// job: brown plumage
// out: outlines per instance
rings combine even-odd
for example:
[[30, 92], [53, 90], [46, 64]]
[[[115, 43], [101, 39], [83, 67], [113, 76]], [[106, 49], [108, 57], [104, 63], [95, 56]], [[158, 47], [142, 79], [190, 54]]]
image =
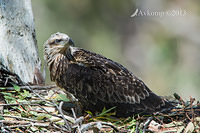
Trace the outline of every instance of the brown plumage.
[[103, 56], [80, 48], [74, 47], [73, 41], [65, 34], [61, 33], [56, 33], [51, 36], [44, 44], [44, 55], [48, 65], [50, 72], [50, 76], [51, 80], [55, 82], [59, 87], [63, 88], [74, 95], [78, 99], [82, 106], [84, 110], [88, 110], [94, 112], [98, 111], [102, 111], [103, 107], [106, 107], [106, 109], [116, 106], [117, 116], [124, 117], [128, 116], [132, 116], [137, 113], [142, 113], [149, 114], [155, 111], [158, 111], [164, 108], [172, 107], [171, 104], [163, 100], [155, 94], [145, 85], [143, 81], [139, 80], [133, 73], [128, 70], [120, 64], [109, 59]]

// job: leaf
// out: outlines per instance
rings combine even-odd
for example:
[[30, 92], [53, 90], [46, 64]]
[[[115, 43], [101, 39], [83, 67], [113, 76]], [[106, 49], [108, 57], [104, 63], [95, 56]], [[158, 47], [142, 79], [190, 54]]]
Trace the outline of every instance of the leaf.
[[90, 111], [84, 111], [87, 113], [91, 115], [92, 117], [93, 115], [91, 111]]
[[33, 111], [29, 111], [29, 114], [35, 116], [39, 116], [39, 114], [37, 112]]
[[116, 111], [114, 112], [109, 112], [104, 115], [105, 116], [107, 117], [110, 116], [116, 115]]
[[10, 114], [10, 113], [8, 109], [4, 109], [4, 114]]
[[186, 127], [184, 131], [185, 133], [189, 132], [193, 132], [195, 128], [193, 123], [191, 122], [189, 122]]
[[46, 113], [42, 113], [37, 116], [39, 117], [36, 117], [36, 120], [43, 120], [47, 118], [51, 118], [51, 115], [45, 114]]
[[178, 133], [183, 133], [183, 131], [185, 127], [183, 126], [179, 126], [177, 132]]
[[133, 126], [136, 126], [136, 121], [137, 120], [133, 119], [128, 123], [131, 124], [127, 126], [128, 129], [132, 129], [136, 127]]
[[182, 122], [178, 122], [174, 121], [170, 123], [164, 125], [164, 129], [165, 128], [175, 127], [178, 126], [176, 127], [181, 126], [185, 124]]
[[15, 101], [16, 99], [14, 97], [8, 96], [4, 96], [5, 99], [11, 101]]
[[106, 110], [105, 106], [102, 111], [103, 112], [107, 111]]
[[36, 120], [44, 120], [46, 118], [45, 115], [41, 115], [37, 117], [36, 116]]
[[34, 132], [38, 131], [38, 128], [32, 126], [32, 127], [29, 128]]
[[118, 122], [118, 119], [107, 117], [97, 117], [94, 119], [99, 120], [101, 120], [113, 122]]
[[19, 92], [20, 91], [20, 87], [14, 84], [12, 84], [15, 90], [15, 91]]
[[26, 97], [30, 96], [30, 95], [29, 91], [25, 90], [22, 91], [24, 91], [24, 95], [28, 96]]
[[97, 115], [97, 117], [103, 116], [107, 114], [105, 113], [107, 113], [114, 109], [115, 108], [117, 107], [113, 107], [107, 110], [105, 109], [104, 108], [101, 114]]
[[12, 96], [12, 93], [2, 92], [1, 92], [4, 96], [5, 99], [5, 96]]
[[130, 133], [134, 133], [135, 131], [135, 127], [133, 125]]
[[102, 111], [103, 112], [98, 115], [96, 115], [95, 119], [109, 121], [116, 122], [119, 120], [117, 119], [111, 118], [110, 116], [116, 115], [116, 112], [110, 112], [115, 108], [117, 107], [113, 107], [107, 110], [106, 109], [105, 107]]
[[53, 90], [50, 90], [48, 93], [49, 96], [51, 96], [55, 94]]
[[29, 91], [23, 90], [25, 92], [21, 93], [20, 92], [19, 99], [24, 99], [28, 97], [31, 97]]
[[67, 102], [70, 101], [65, 94], [57, 94], [55, 97], [55, 99], [59, 101], [63, 101]]
[[5, 120], [3, 116], [0, 115], [0, 120]]
[[62, 126], [65, 125], [65, 122], [63, 121], [60, 121], [58, 122], [55, 123]]
[[31, 103], [29, 101], [22, 99], [17, 99], [18, 103]]

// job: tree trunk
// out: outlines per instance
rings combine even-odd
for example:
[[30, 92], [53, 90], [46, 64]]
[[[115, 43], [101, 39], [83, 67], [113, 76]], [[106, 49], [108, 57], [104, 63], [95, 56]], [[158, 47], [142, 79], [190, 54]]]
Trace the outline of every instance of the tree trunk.
[[11, 71], [19, 75], [20, 78], [25, 82], [32, 82], [34, 77], [34, 70], [36, 65], [39, 58], [38, 50], [35, 33], [34, 19], [33, 16], [31, 4], [31, 0], [0, 0], [0, 61], [5, 66]]

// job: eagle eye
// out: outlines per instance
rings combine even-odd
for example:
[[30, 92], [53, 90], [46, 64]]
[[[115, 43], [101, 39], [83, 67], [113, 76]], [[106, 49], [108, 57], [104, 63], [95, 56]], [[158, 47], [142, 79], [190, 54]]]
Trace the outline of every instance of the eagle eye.
[[57, 39], [53, 42], [58, 43], [59, 43], [63, 40], [61, 39]]

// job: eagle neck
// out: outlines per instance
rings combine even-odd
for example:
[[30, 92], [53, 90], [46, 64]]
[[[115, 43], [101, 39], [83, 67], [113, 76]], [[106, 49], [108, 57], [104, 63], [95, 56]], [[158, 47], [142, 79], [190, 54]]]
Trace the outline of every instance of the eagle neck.
[[51, 81], [55, 81], [61, 78], [61, 74], [62, 76], [64, 72], [65, 74], [66, 69], [68, 68], [68, 64], [69, 60], [66, 56], [62, 54], [58, 54], [55, 58], [54, 56], [54, 59], [49, 62], [48, 67], [49, 65], [50, 75]]

